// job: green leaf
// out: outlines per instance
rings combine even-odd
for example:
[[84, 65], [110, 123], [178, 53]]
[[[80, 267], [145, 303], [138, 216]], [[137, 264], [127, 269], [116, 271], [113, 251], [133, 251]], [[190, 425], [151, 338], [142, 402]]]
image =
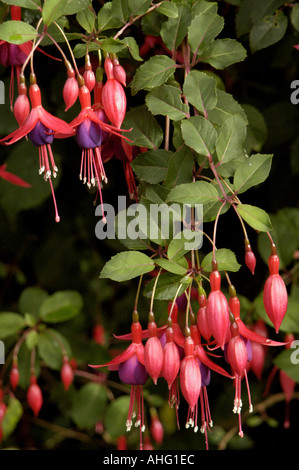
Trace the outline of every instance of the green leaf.
[[171, 273], [183, 276], [185, 275], [188, 267], [188, 263], [185, 268], [180, 265], [172, 260], [165, 259], [161, 258], [162, 259], [154, 259], [154, 261], [158, 266]]
[[207, 47], [222, 30], [224, 26], [224, 19], [219, 15], [209, 11], [206, 11], [193, 19], [189, 27], [188, 32], [188, 41], [192, 52], [199, 54]]
[[122, 24], [121, 20], [117, 19], [114, 15], [112, 9], [112, 1], [105, 3], [99, 11], [97, 16], [98, 28], [101, 31], [103, 31], [120, 27]]
[[231, 94], [226, 92], [222, 90], [217, 89], [217, 104], [213, 109], [208, 112], [208, 118], [213, 124], [221, 125], [225, 120], [233, 115], [238, 114], [241, 116], [246, 124], [248, 123], [247, 117], [242, 107], [234, 98]]
[[12, 396], [9, 396], [9, 401], [7, 406], [6, 411], [1, 424], [2, 424], [3, 437], [6, 439], [8, 437], [13, 433], [17, 426], [22, 416], [23, 412], [22, 405], [19, 400]]
[[76, 18], [79, 24], [89, 33], [93, 31], [95, 23], [95, 19], [96, 19], [95, 15], [90, 9], [86, 9], [77, 13]]
[[35, 29], [29, 24], [22, 21], [9, 20], [4, 22], [0, 26], [0, 39], [13, 44], [19, 45], [31, 40], [37, 37], [37, 33]]
[[118, 53], [128, 47], [127, 46], [122, 40], [112, 38], [108, 38], [101, 41], [100, 47], [101, 49], [102, 50], [108, 53]]
[[129, 139], [133, 141], [134, 145], [144, 147], [151, 149], [155, 149], [159, 148], [162, 142], [163, 138], [163, 133], [162, 129], [152, 114], [146, 109], [142, 107], [139, 107], [127, 112], [122, 127], [125, 129], [132, 129], [131, 132], [126, 134]]
[[0, 312], [0, 338], [3, 339], [16, 334], [20, 332], [26, 325], [26, 323], [24, 317], [16, 313], [10, 312]]
[[41, 4], [40, 0], [6, 0], [4, 3], [7, 5], [11, 5], [18, 6], [29, 9], [31, 9], [35, 10], [39, 8]]
[[150, 244], [150, 241], [146, 238], [137, 237], [136, 239], [132, 239], [128, 231], [128, 226], [135, 216], [133, 215], [128, 215], [129, 208], [128, 210], [122, 210], [118, 213], [115, 219], [115, 231], [116, 235], [119, 240], [127, 249], [134, 250], [146, 250]]
[[201, 58], [201, 61], [209, 64], [213, 67], [217, 69], [223, 69], [237, 62], [243, 61], [246, 57], [247, 53], [245, 48], [236, 40], [226, 38], [228, 39], [218, 39], [212, 42], [209, 48], [205, 49]]
[[171, 189], [177, 185], [192, 182], [192, 171], [194, 164], [194, 159], [193, 154], [190, 148], [184, 145], [170, 156], [167, 174], [164, 183], [164, 187]]
[[262, 209], [255, 206], [250, 205], [246, 204], [239, 204], [236, 208], [241, 217], [253, 228], [258, 231], [265, 232], [270, 231], [272, 228], [271, 222], [268, 214]]
[[90, 3], [90, 0], [68, 0], [64, 8], [63, 14], [66, 15], [72, 15], [77, 13], [80, 11], [87, 9]]
[[190, 251], [190, 243], [194, 244], [196, 243], [197, 248], [201, 247], [203, 235], [202, 232], [198, 231], [195, 232], [189, 229], [184, 229], [183, 231], [175, 235], [169, 244], [167, 252], [168, 259], [175, 261], [181, 259], [184, 255]]
[[293, 26], [296, 30], [297, 31], [299, 31], [299, 5], [297, 4], [293, 4], [290, 13], [290, 20]]
[[279, 353], [274, 359], [273, 362], [280, 370], [282, 370], [291, 378], [296, 382], [299, 383], [299, 379], [298, 354], [298, 344], [295, 343], [294, 348], [292, 347]]
[[126, 433], [126, 424], [129, 407], [130, 400], [130, 396], [122, 396], [113, 400], [109, 405], [105, 414], [104, 419], [104, 426], [105, 430], [111, 438], [116, 438]]
[[267, 139], [267, 127], [265, 119], [262, 113], [255, 107], [247, 104], [243, 104], [242, 106], [246, 114], [248, 120], [247, 133], [246, 140], [244, 145], [249, 156], [253, 151], [260, 152]]
[[61, 16], [63, 16], [66, 7], [69, 0], [47, 0], [44, 4], [43, 6], [42, 15], [44, 23], [48, 26], [57, 19]]
[[[155, 299], [160, 300], [172, 300], [176, 294], [179, 288], [178, 296], [180, 295], [187, 289], [190, 284], [191, 280], [188, 276], [182, 277], [175, 274], [169, 273], [162, 273], [159, 277], [156, 287], [155, 294]], [[144, 296], [151, 299], [153, 288], [155, 283], [155, 279], [153, 279], [147, 283], [143, 291]]]
[[128, 0], [112, 0], [112, 10], [114, 18], [124, 24], [129, 18], [130, 14], [129, 9]]
[[143, 89], [149, 91], [154, 88], [161, 85], [167, 81], [173, 74], [175, 70], [175, 62], [167, 56], [163, 55], [157, 55], [152, 57], [138, 68], [131, 83], [132, 94], [135, 95], [139, 91]]
[[177, 18], [178, 16], [178, 10], [177, 6], [173, 3], [167, 1], [163, 1], [159, 7], [157, 9], [158, 12], [170, 18]]
[[178, 3], [177, 6], [178, 13], [176, 17], [169, 17], [168, 20], [163, 22], [160, 32], [162, 38], [164, 43], [169, 50], [174, 51], [179, 47], [188, 32], [188, 27], [190, 23], [191, 19], [191, 11], [188, 5]]
[[216, 144], [216, 148], [217, 156], [218, 160], [221, 164], [244, 157], [245, 151], [243, 146], [246, 136], [246, 126], [243, 119], [238, 115], [233, 115], [223, 122], [220, 129]]
[[211, 183], [204, 181], [197, 181], [193, 183], [182, 184], [177, 186], [172, 189], [168, 195], [167, 200], [169, 202], [173, 201], [174, 202], [191, 205], [200, 204], [205, 204], [219, 199], [219, 195], [217, 190], [215, 186]]
[[143, 61], [139, 54], [139, 47], [135, 39], [135, 38], [127, 36], [126, 37], [122, 39], [122, 42], [127, 45], [129, 51], [133, 59], [137, 61]]
[[35, 330], [31, 330], [26, 337], [26, 344], [29, 350], [31, 350], [37, 346], [38, 345], [39, 337], [39, 333]]
[[209, 111], [214, 108], [217, 102], [216, 85], [216, 80], [212, 77], [203, 72], [200, 72], [196, 70], [192, 70], [187, 76], [184, 83], [183, 90], [186, 97], [191, 104], [196, 107], [197, 110], [204, 115]]
[[234, 190], [239, 194], [246, 191], [253, 186], [257, 185], [263, 182], [268, 177], [271, 167], [273, 155], [268, 155], [256, 154], [247, 158], [245, 161], [237, 170], [234, 177]]
[[[219, 272], [220, 271], [227, 271], [236, 272], [240, 269], [241, 265], [237, 261], [235, 253], [228, 249], [218, 249], [215, 254]], [[206, 272], [211, 272], [212, 268], [213, 252], [211, 252], [205, 256], [201, 263], [201, 268]]]
[[106, 388], [104, 385], [91, 382], [82, 386], [72, 397], [72, 408], [70, 412], [71, 417], [79, 429], [93, 429], [98, 421], [102, 418], [108, 400]]
[[210, 121], [201, 116], [195, 116], [188, 119], [183, 120], [181, 124], [181, 129], [183, 138], [186, 145], [193, 149], [198, 153], [205, 156], [209, 156], [214, 152], [217, 135], [216, 131]]
[[169, 85], [162, 85], [161, 87], [157, 87], [147, 94], [146, 99], [146, 103], [151, 113], [155, 115], [161, 115], [168, 116], [171, 120], [177, 121], [182, 119], [187, 116], [189, 111], [188, 106], [181, 101], [181, 92], [179, 88]]
[[148, 10], [151, 4], [151, 0], [125, 0], [128, 5], [130, 16], [134, 16], [144, 15]]
[[123, 252], [119, 253], [114, 256], [106, 263], [101, 272], [100, 278], [108, 278], [118, 282], [126, 281], [134, 278], [146, 273], [151, 272], [154, 268], [154, 264], [153, 260], [146, 255], [137, 251], [132, 251], [128, 252]]
[[150, 150], [144, 153], [139, 154], [133, 161], [131, 165], [135, 173], [140, 180], [147, 181], [148, 183], [155, 184], [164, 180], [167, 173], [169, 160], [173, 154], [172, 152], [161, 149], [156, 150]]
[[48, 293], [44, 289], [37, 287], [29, 287], [24, 289], [21, 294], [19, 299], [18, 308], [19, 312], [23, 314], [29, 313], [37, 319], [39, 316], [41, 306], [44, 300], [48, 297]]
[[285, 34], [288, 24], [287, 18], [282, 11], [278, 11], [273, 15], [265, 16], [259, 21], [254, 24], [251, 30], [250, 35], [250, 46], [252, 53], [262, 49], [267, 47], [281, 40]]
[[60, 370], [62, 365], [63, 355], [62, 346], [67, 352], [70, 356], [70, 347], [64, 336], [57, 331], [53, 329], [46, 329], [38, 334], [38, 354], [41, 360], [43, 360], [47, 365], [49, 367], [54, 370]]
[[42, 303], [40, 311], [40, 316], [42, 320], [48, 323], [64, 322], [73, 318], [79, 314], [81, 310], [83, 305], [83, 301], [81, 295], [75, 291], [66, 290], [64, 291], [59, 291], [46, 298], [44, 302]]

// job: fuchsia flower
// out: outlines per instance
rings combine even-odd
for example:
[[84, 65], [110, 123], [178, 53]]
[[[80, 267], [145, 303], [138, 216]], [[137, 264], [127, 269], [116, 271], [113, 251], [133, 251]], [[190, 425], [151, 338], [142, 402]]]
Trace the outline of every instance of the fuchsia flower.
[[140, 428], [140, 451], [142, 448], [142, 433], [145, 429], [144, 420], [143, 387], [147, 381], [149, 376], [144, 364], [144, 347], [142, 343], [142, 329], [137, 312], [134, 312], [132, 325], [131, 327], [132, 341], [126, 350], [115, 357], [108, 363], [100, 365], [89, 365], [94, 368], [107, 366], [112, 370], [118, 370], [119, 377], [121, 381], [131, 386], [131, 391], [129, 408], [126, 426], [128, 431], [130, 431], [132, 424], [132, 418], [136, 408], [137, 409], [135, 426]]
[[272, 252], [268, 260], [269, 272], [269, 276], [266, 281], [264, 288], [263, 296], [264, 306], [267, 314], [274, 326], [276, 332], [277, 334], [281, 324], [287, 310], [288, 300], [288, 296], [285, 284], [282, 278], [279, 274], [279, 259], [277, 255], [275, 246], [272, 246]]
[[208, 296], [206, 308], [207, 318], [208, 324], [211, 334], [219, 345], [221, 349], [224, 349], [224, 345], [226, 340], [227, 333], [229, 326], [229, 309], [228, 304], [226, 298], [220, 289], [221, 283], [221, 276], [218, 270], [217, 271], [217, 266], [213, 266], [213, 269], [210, 275], [210, 283], [211, 291]]
[[161, 373], [163, 365], [163, 348], [160, 340], [157, 335], [157, 325], [152, 317], [148, 324], [149, 337], [145, 344], [144, 353], [144, 363], [147, 371], [152, 378], [155, 384], [157, 383], [157, 380]]
[[5, 145], [11, 145], [28, 135], [33, 144], [39, 148], [40, 174], [44, 174], [45, 181], [49, 180], [54, 204], [56, 222], [60, 221], [51, 178], [53, 172], [53, 177], [55, 178], [58, 170], [52, 153], [51, 144], [54, 140], [54, 136], [57, 132], [63, 137], [67, 137], [74, 134], [74, 130], [64, 121], [54, 116], [45, 110], [42, 105], [40, 89], [36, 82], [36, 77], [32, 73], [30, 80], [31, 82], [29, 90], [29, 94], [32, 108], [25, 122], [16, 130], [4, 138], [0, 140]]
[[256, 258], [254, 253], [253, 252], [248, 239], [245, 239], [245, 263], [248, 268], [251, 272], [253, 274], [254, 274], [256, 265]]

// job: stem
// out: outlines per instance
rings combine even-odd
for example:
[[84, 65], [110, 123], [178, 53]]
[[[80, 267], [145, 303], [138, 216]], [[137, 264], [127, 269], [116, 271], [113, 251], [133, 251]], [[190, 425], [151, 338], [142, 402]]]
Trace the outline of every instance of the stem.
[[169, 142], [170, 124], [170, 120], [169, 116], [166, 116], [165, 129], [165, 142], [164, 146], [165, 150], [169, 151]]
[[190, 283], [188, 294], [187, 300], [186, 315], [186, 321], [185, 323], [187, 329], [188, 326], [189, 310], [190, 309], [191, 295], [192, 283]]
[[220, 214], [222, 209], [224, 206], [226, 202], [225, 200], [220, 207], [217, 213], [217, 214], [214, 225], [213, 236], [213, 262], [216, 263], [216, 255], [215, 257], [216, 249], [216, 235], [217, 227], [219, 219]]
[[245, 239], [248, 239], [248, 237], [245, 225], [242, 218], [238, 212], [236, 207], [235, 204], [232, 204], [232, 206], [234, 209], [239, 219], [244, 233]]
[[[33, 74], [33, 55], [36, 49], [37, 48], [44, 37], [44, 32], [40, 37], [38, 41], [37, 42], [35, 37], [33, 43], [30, 53], [27, 57], [22, 66], [21, 73], [22, 74], [24, 74], [25, 69], [27, 65], [29, 62], [30, 60], [31, 66], [31, 70]], [[42, 18], [40, 18], [36, 28], [37, 34], [38, 32], [38, 30], [42, 22]]]
[[155, 293], [158, 280], [159, 277], [162, 271], [162, 269], [161, 267], [156, 277], [152, 293], [150, 307], [150, 313], [153, 313], [153, 307], [154, 297]]
[[57, 48], [62, 56], [65, 62], [68, 62], [68, 60], [62, 49], [54, 38], [47, 32], [46, 33], [46, 34], [51, 40]]
[[66, 42], [68, 48], [70, 52], [70, 53], [73, 63], [77, 76], [79, 76], [80, 75], [76, 62], [72, 49], [66, 36], [63, 30], [57, 22], [53, 22], [60, 31]]
[[163, 3], [161, 2], [159, 3], [154, 5], [150, 8], [148, 10], [145, 14], [142, 14], [130, 19], [115, 35], [113, 39], [117, 39], [125, 30], [135, 22], [144, 16], [160, 6]]
[[137, 290], [135, 300], [134, 307], [134, 311], [137, 312], [138, 308], [138, 304], [141, 288], [143, 277], [143, 275], [141, 275], [139, 279], [138, 287]]

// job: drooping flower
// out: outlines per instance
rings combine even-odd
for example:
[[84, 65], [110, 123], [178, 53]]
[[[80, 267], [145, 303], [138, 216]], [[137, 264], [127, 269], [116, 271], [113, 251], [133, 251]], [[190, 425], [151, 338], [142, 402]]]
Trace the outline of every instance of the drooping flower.
[[142, 343], [142, 328], [139, 319], [139, 314], [135, 311], [133, 314], [133, 319], [131, 327], [132, 341], [126, 350], [119, 354], [106, 364], [96, 365], [90, 365], [90, 367], [96, 368], [108, 366], [112, 370], [118, 370], [120, 380], [129, 385], [131, 385], [130, 401], [128, 415], [126, 423], [127, 431], [130, 431], [133, 423], [132, 418], [136, 413], [136, 418], [135, 427], [140, 427], [140, 449], [142, 449], [142, 433], [145, 429], [144, 420], [143, 386], [147, 382], [149, 375], [144, 365], [144, 347]]
[[229, 326], [229, 309], [228, 304], [226, 298], [220, 289], [221, 283], [221, 276], [217, 268], [217, 265], [213, 265], [213, 269], [210, 275], [210, 283], [211, 291], [208, 296], [206, 308], [207, 314], [208, 325], [211, 333], [221, 349], [224, 349], [224, 345], [226, 340], [227, 333]]
[[267, 314], [274, 326], [276, 332], [277, 334], [281, 324], [287, 310], [288, 300], [288, 296], [286, 287], [284, 282], [282, 278], [279, 274], [279, 258], [277, 254], [275, 246], [272, 246], [272, 251], [270, 256], [268, 260], [269, 272], [269, 276], [266, 281], [264, 288], [263, 295], [264, 306]]
[[102, 102], [104, 110], [107, 116], [110, 121], [116, 128], [120, 128], [124, 119], [126, 113], [127, 103], [126, 96], [122, 85], [114, 76], [113, 66], [113, 62], [108, 55], [104, 62], [104, 66], [107, 76], [107, 80], [104, 85], [102, 91]]
[[147, 371], [152, 378], [155, 384], [157, 383], [157, 380], [161, 373], [163, 365], [163, 348], [160, 340], [157, 335], [157, 326], [154, 319], [153, 313], [149, 315], [149, 320], [148, 327], [149, 337], [145, 344], [144, 353], [144, 363]]
[[56, 223], [60, 221], [51, 178], [56, 176], [58, 169], [55, 163], [51, 147], [54, 137], [58, 132], [61, 137], [67, 137], [74, 134], [74, 130], [63, 120], [54, 116], [45, 110], [42, 104], [40, 88], [37, 84], [35, 75], [31, 74], [30, 80], [29, 95], [32, 108], [25, 122], [17, 129], [4, 138], [0, 140], [5, 145], [11, 145], [28, 135], [33, 144], [39, 148], [39, 158], [40, 166], [39, 173], [44, 175], [45, 181], [49, 181], [53, 199], [55, 212], [55, 217]]

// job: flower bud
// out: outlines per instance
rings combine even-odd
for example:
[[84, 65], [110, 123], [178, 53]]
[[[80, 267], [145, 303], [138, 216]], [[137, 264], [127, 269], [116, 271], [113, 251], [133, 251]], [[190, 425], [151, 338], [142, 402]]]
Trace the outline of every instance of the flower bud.
[[267, 314], [274, 326], [276, 333], [278, 333], [281, 324], [287, 310], [288, 300], [288, 296], [285, 284], [282, 278], [279, 274], [279, 259], [276, 253], [270, 255], [268, 262], [269, 270], [270, 274], [266, 281], [264, 288], [263, 295], [264, 306]]
[[61, 369], [61, 379], [65, 390], [67, 391], [72, 383], [74, 378], [74, 375], [73, 370], [68, 360], [66, 358]]
[[209, 341], [211, 337], [211, 333], [208, 322], [207, 315], [206, 303], [206, 299], [205, 295], [201, 295], [200, 297], [199, 295], [199, 304], [200, 306], [197, 315], [197, 323], [198, 329], [202, 337], [207, 341]]
[[120, 82], [125, 88], [126, 86], [126, 73], [124, 69], [119, 63], [117, 59], [116, 58], [113, 62], [113, 68], [114, 78]]
[[161, 373], [163, 365], [163, 348], [161, 343], [157, 336], [157, 328], [156, 323], [153, 321], [148, 324], [149, 337], [145, 344], [144, 351], [144, 364], [147, 371], [152, 378], [155, 384], [157, 383], [157, 380]]
[[39, 413], [43, 403], [43, 398], [41, 390], [39, 386], [36, 382], [35, 376], [31, 377], [31, 383], [27, 391], [27, 402], [29, 406], [32, 410], [35, 416], [38, 416]]
[[201, 386], [201, 377], [200, 368], [197, 360], [194, 356], [194, 343], [191, 337], [187, 337], [185, 344], [185, 356], [181, 363], [180, 374], [180, 384], [183, 396], [189, 405], [191, 413], [193, 413], [195, 409], [200, 394]]
[[238, 327], [236, 323], [233, 323], [231, 328], [232, 332], [232, 337], [227, 344], [227, 348], [226, 352], [228, 361], [234, 373], [242, 377], [246, 368], [248, 358], [247, 351], [245, 343], [238, 333]]
[[19, 382], [19, 372], [17, 364], [13, 364], [12, 368], [11, 369], [9, 377], [11, 386], [14, 391], [17, 387]]
[[221, 348], [224, 349], [224, 344], [226, 339], [227, 333], [229, 326], [229, 309], [227, 301], [225, 296], [220, 290], [221, 282], [221, 278], [220, 274], [218, 270], [213, 270], [210, 275], [211, 291], [208, 297], [207, 302], [206, 309], [208, 324], [211, 333]]
[[91, 93], [95, 85], [96, 79], [95, 74], [92, 69], [92, 66], [90, 60], [89, 54], [86, 54], [85, 59], [85, 71], [83, 75], [84, 80], [85, 84]]
[[251, 272], [253, 274], [254, 274], [256, 265], [256, 258], [252, 250], [250, 245], [249, 240], [246, 239], [245, 242], [245, 263], [248, 268]]
[[121, 84], [115, 79], [109, 79], [103, 87], [102, 94], [102, 103], [106, 114], [108, 118], [115, 127], [120, 128], [125, 116], [126, 112], [127, 102], [125, 93], [123, 88]]
[[174, 335], [172, 327], [168, 327], [166, 331], [166, 343], [163, 349], [163, 365], [162, 369], [161, 374], [164, 378], [168, 384], [169, 389], [170, 389], [178, 374], [180, 367], [180, 357], [177, 345], [173, 341]]
[[164, 429], [162, 424], [156, 412], [152, 412], [151, 414], [151, 418], [150, 431], [152, 436], [154, 440], [158, 445], [162, 444], [164, 436]]

